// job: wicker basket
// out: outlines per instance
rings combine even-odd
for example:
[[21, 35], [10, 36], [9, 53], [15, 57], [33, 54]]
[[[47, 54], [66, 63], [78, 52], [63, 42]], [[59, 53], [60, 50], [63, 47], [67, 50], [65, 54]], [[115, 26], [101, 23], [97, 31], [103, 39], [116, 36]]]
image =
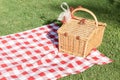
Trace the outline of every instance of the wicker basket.
[[[85, 8], [79, 7], [75, 9], [71, 12], [72, 18], [72, 19], [62, 25], [58, 30], [59, 46], [59, 51], [62, 52], [68, 53], [71, 54], [78, 56], [86, 57], [89, 53], [90, 53], [91, 49], [96, 48], [101, 44], [106, 23], [99, 22], [99, 24], [96, 17], [94, 14], [94, 13], [87, 9]], [[95, 20], [85, 19], [81, 17], [78, 17], [74, 16], [74, 13], [77, 11], [84, 11], [92, 15], [94, 19]]]

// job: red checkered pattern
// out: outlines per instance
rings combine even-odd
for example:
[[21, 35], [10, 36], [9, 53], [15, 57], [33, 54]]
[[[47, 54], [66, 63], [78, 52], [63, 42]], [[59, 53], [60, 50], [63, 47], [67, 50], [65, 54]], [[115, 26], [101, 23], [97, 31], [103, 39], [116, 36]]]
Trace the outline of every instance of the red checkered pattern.
[[62, 77], [72, 74], [76, 74], [84, 71], [89, 68], [95, 64], [101, 64], [99, 65], [106, 64], [112, 62], [111, 59], [108, 58], [102, 54], [97, 50], [92, 50], [90, 55], [86, 58], [78, 57], [64, 53], [59, 53], [58, 50], [58, 39], [57, 32], [56, 32], [59, 27], [55, 24], [54, 23], [52, 24], [46, 25], [41, 27], [30, 30], [23, 32], [9, 35], [0, 37], [0, 80], [55, 80]]

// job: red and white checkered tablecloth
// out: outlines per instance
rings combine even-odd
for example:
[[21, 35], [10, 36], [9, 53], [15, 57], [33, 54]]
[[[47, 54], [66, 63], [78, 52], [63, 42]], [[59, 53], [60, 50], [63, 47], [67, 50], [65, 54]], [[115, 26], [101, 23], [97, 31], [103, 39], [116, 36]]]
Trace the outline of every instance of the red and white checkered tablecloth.
[[56, 32], [59, 27], [55, 24], [54, 23], [47, 25], [30, 30], [18, 33], [0, 37], [0, 80], [55, 80], [68, 75], [72, 74], [76, 74], [82, 72], [91, 67], [95, 64], [100, 64], [98, 65], [106, 64], [112, 62], [112, 60], [102, 54], [97, 50], [92, 50], [90, 55], [86, 58], [78, 57], [64, 53], [62, 53], [58, 52], [58, 39], [57, 32]]

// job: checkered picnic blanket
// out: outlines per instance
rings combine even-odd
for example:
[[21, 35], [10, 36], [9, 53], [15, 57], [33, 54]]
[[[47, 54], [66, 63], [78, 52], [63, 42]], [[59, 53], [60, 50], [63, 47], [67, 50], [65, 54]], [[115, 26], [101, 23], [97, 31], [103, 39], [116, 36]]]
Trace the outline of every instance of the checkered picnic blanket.
[[98, 50], [94, 49], [91, 52], [89, 56], [85, 58], [81, 57], [76, 57], [72, 55], [58, 52], [58, 38], [56, 30], [60, 27], [53, 23], [48, 25], [47, 25], [30, 30], [18, 33], [0, 37], [0, 80], [55, 80], [68, 75], [72, 74], [76, 74], [82, 72], [91, 67], [95, 64], [100, 64], [98, 65], [106, 64], [112, 62], [112, 60], [100, 53]]

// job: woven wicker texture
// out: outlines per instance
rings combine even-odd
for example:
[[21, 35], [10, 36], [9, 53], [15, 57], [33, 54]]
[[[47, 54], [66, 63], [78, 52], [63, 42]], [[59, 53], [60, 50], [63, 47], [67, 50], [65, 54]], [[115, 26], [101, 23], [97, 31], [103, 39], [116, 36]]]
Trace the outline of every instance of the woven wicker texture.
[[[94, 13], [87, 9], [80, 7], [79, 7], [75, 9], [71, 12], [71, 14], [73, 18], [67, 22], [63, 24], [59, 30], [58, 29], [59, 43], [59, 50], [63, 52], [64, 52], [78, 56], [82, 56], [85, 57], [90, 53], [91, 49], [98, 47], [101, 44], [102, 40], [104, 31], [106, 24], [101, 22], [98, 23], [96, 16], [95, 17]], [[77, 10], [78, 11], [81, 10], [87, 12], [93, 16], [94, 20], [87, 19], [81, 18], [83, 17], [78, 17], [74, 16], [74, 14]]]

